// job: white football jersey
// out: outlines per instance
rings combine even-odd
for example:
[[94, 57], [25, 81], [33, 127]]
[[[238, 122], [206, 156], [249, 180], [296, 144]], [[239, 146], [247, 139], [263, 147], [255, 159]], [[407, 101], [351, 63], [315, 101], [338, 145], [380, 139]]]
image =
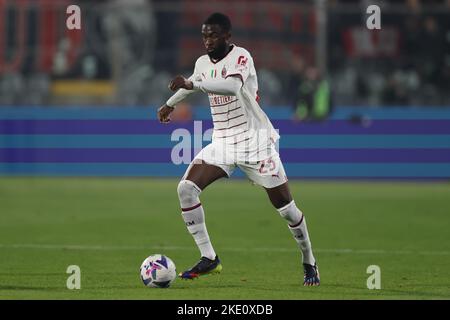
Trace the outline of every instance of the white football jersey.
[[279, 139], [279, 135], [274, 129], [270, 121], [259, 105], [257, 76], [253, 59], [246, 49], [233, 45], [231, 51], [221, 60], [214, 62], [206, 55], [201, 56], [196, 62], [193, 77], [196, 81], [222, 79], [232, 76], [240, 78], [243, 84], [237, 96], [227, 96], [208, 93], [214, 128], [212, 138], [212, 143], [223, 145], [227, 152], [242, 154], [238, 159], [252, 161], [264, 160], [268, 156], [263, 152]]

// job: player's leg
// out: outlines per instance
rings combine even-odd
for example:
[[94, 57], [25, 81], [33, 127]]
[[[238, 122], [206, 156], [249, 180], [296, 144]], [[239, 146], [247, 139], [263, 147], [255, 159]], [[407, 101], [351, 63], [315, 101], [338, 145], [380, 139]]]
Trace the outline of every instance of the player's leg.
[[266, 191], [272, 204], [283, 218], [287, 221], [289, 229], [297, 242], [302, 252], [303, 259], [303, 263], [315, 265], [315, 259], [312, 251], [310, 237], [307, 228], [305, 216], [297, 206], [292, 197], [289, 187], [288, 182], [286, 182], [281, 185], [271, 188], [265, 188]]
[[189, 167], [185, 175], [179, 184], [177, 189], [182, 211], [182, 216], [188, 230], [198, 247], [201, 254], [201, 259], [196, 265], [180, 274], [181, 278], [192, 279], [204, 274], [216, 272], [220, 272], [222, 267], [220, 261], [215, 252], [209, 237], [205, 222], [205, 214], [199, 198], [200, 193], [211, 183], [221, 178], [228, 176], [226, 172], [220, 167], [212, 165], [196, 160]]
[[304, 285], [318, 285], [320, 280], [315, 259], [312, 252], [311, 244], [306, 224], [306, 220], [303, 214], [297, 207], [290, 191], [283, 165], [277, 153], [273, 151], [273, 156], [254, 165], [239, 164], [239, 167], [246, 173], [250, 180], [263, 187], [266, 191], [272, 204], [283, 218], [287, 221], [289, 229], [293, 235], [302, 253], [304, 270], [305, 274], [304, 281]]
[[304, 272], [304, 285], [310, 286], [313, 285], [319, 285], [320, 281], [318, 269], [315, 258], [312, 251], [312, 248], [305, 217], [294, 201], [290, 192], [288, 182], [272, 188], [265, 188], [271, 202], [281, 216], [287, 221], [289, 230], [290, 230], [302, 253]]

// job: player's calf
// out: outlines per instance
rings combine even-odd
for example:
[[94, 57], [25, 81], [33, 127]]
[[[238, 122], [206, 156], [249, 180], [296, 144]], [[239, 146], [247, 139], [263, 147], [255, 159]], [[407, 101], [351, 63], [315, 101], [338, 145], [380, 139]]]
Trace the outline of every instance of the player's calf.
[[189, 180], [182, 180], [179, 184], [177, 189], [182, 212], [182, 217], [189, 232], [192, 236], [199, 249], [202, 256], [211, 259], [215, 259], [216, 255], [211, 243], [205, 222], [205, 215], [199, 197], [201, 190], [195, 183]]
[[297, 207], [293, 199], [289, 204], [281, 208], [277, 209], [279, 213], [288, 223], [288, 227], [299, 247], [302, 253], [303, 263], [305, 275], [304, 284], [307, 285], [318, 285], [320, 282], [315, 258], [313, 254], [305, 217], [301, 211]]

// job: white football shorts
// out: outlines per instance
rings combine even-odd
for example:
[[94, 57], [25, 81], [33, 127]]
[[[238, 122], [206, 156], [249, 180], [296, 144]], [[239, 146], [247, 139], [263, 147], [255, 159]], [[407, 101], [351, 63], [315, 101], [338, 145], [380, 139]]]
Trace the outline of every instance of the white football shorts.
[[196, 156], [187, 169], [183, 179], [186, 177], [192, 165], [203, 161], [208, 164], [218, 166], [230, 177], [238, 166], [252, 182], [265, 188], [273, 188], [283, 184], [288, 181], [285, 171], [278, 152], [276, 150], [274, 145], [272, 144], [265, 150], [263, 150], [262, 159], [263, 160], [255, 161], [248, 160], [248, 157], [241, 153], [227, 152], [223, 150], [223, 145], [219, 144], [211, 143], [201, 150]]

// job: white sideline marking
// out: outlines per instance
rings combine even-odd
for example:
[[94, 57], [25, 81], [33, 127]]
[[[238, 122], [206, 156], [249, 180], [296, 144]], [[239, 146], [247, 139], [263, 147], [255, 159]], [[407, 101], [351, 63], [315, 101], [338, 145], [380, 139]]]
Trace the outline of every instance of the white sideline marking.
[[[197, 250], [196, 246], [114, 246], [92, 245], [66, 245], [44, 244], [0, 244], [0, 248], [23, 249], [45, 249], [68, 250], [102, 250], [109, 251], [132, 250]], [[313, 249], [314, 252], [345, 254], [374, 254], [415, 255], [450, 255], [450, 251], [423, 251], [401, 250], [393, 250], [361, 249]], [[299, 249], [291, 248], [278, 248], [274, 247], [270, 248], [254, 247], [256, 248], [236, 248], [227, 247], [219, 249], [222, 251], [247, 252], [295, 252]]]

